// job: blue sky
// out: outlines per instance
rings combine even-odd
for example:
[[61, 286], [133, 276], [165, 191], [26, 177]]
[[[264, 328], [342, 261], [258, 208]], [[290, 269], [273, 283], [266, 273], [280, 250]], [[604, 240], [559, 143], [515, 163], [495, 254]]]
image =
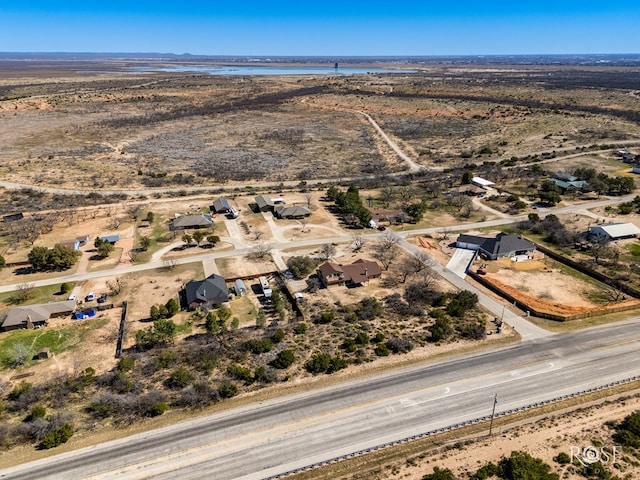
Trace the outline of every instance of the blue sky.
[[592, 2], [588, 0], [493, 1], [489, 0], [393, 1], [329, 0], [299, 1], [202, 1], [186, 0], [169, 2], [141, 0], [62, 1], [0, 0], [0, 51], [29, 52], [150, 52], [225, 55], [466, 55], [505, 54], [622, 53], [640, 53], [640, 36], [636, 34], [640, 18], [640, 0]]

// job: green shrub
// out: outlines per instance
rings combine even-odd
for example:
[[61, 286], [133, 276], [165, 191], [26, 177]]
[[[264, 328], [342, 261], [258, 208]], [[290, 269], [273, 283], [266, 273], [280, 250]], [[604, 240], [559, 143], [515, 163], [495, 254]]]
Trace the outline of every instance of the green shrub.
[[247, 340], [244, 344], [244, 348], [254, 354], [259, 354], [266, 353], [272, 350], [273, 346], [272, 339], [266, 338], [264, 339], [253, 339]]
[[165, 307], [167, 311], [167, 315], [170, 317], [174, 316], [174, 315], [180, 311], [180, 304], [173, 298], [172, 298], [168, 300], [168, 301], [165, 305]]
[[218, 390], [218, 394], [223, 398], [230, 398], [236, 396], [238, 392], [238, 388], [233, 382], [225, 381], [219, 386]]
[[297, 334], [305, 334], [308, 328], [307, 324], [303, 322], [296, 324], [293, 329], [294, 333]]
[[153, 362], [157, 369], [166, 369], [171, 367], [175, 365], [178, 361], [178, 357], [175, 351], [168, 349], [166, 349], [161, 351], [154, 359]]
[[46, 407], [42, 405], [36, 405], [31, 408], [31, 410], [29, 416], [29, 420], [32, 421], [36, 419], [43, 418], [46, 416]]
[[305, 364], [305, 368], [309, 373], [316, 374], [322, 373], [326, 372], [329, 368], [331, 363], [331, 357], [328, 353], [320, 352], [316, 352]]
[[20, 395], [28, 393], [32, 390], [33, 386], [32, 384], [23, 380], [17, 385], [13, 389], [9, 394], [8, 397], [9, 400], [17, 400], [20, 396]]
[[331, 360], [329, 369], [328, 369], [326, 373], [333, 373], [342, 369], [347, 368], [348, 364], [347, 360], [340, 356], [334, 356]]
[[538, 458], [535, 458], [525, 452], [517, 451], [512, 451], [509, 458], [502, 458], [498, 465], [498, 477], [505, 479], [521, 479], [534, 478], [538, 480], [558, 480], [558, 476], [550, 472], [551, 467]]
[[254, 379], [251, 370], [238, 364], [230, 364], [227, 369], [227, 373], [233, 378], [235, 379], [244, 381], [247, 386], [252, 383]]
[[70, 439], [73, 434], [73, 430], [70, 423], [66, 423], [60, 427], [55, 429], [44, 437], [42, 442], [40, 448], [44, 449], [48, 449], [53, 448], [63, 443], [65, 443]]
[[345, 351], [350, 353], [355, 351], [357, 349], [356, 340], [353, 340], [355, 339], [349, 337], [345, 339], [342, 345], [342, 347]]
[[276, 344], [281, 342], [285, 337], [285, 333], [283, 329], [277, 329], [271, 337], [271, 340]]
[[187, 386], [194, 381], [195, 377], [193, 373], [185, 367], [181, 366], [172, 372], [166, 382], [167, 387], [174, 389], [181, 389]]
[[640, 448], [640, 410], [637, 410], [624, 418], [622, 422], [618, 425], [616, 434], [614, 436], [615, 440], [624, 446], [627, 446], [635, 448]]
[[295, 361], [295, 356], [292, 350], [287, 349], [279, 352], [277, 356], [271, 363], [274, 368], [281, 369], [285, 369], [290, 367]]
[[318, 324], [328, 324], [332, 322], [334, 320], [335, 316], [335, 312], [332, 310], [328, 311], [326, 311], [321, 313], [319, 317], [316, 318], [314, 322]]
[[256, 382], [266, 382], [267, 380], [267, 376], [265, 367], [261, 366], [255, 368], [255, 370], [253, 376], [253, 381]]
[[117, 364], [116, 369], [121, 372], [125, 373], [131, 371], [133, 368], [135, 364], [135, 359], [131, 357], [126, 356], [121, 358], [120, 359]]
[[561, 465], [565, 465], [570, 463], [571, 459], [569, 455], [565, 452], [561, 452], [553, 458], [554, 461]]
[[314, 271], [318, 263], [315, 259], [307, 256], [295, 256], [287, 259], [287, 266], [292, 275], [297, 278], [301, 279], [305, 277]]
[[434, 467], [434, 470], [432, 474], [423, 475], [422, 480], [457, 480], [452, 471], [448, 469], [441, 469], [438, 467]]
[[168, 407], [166, 402], [155, 402], [149, 407], [148, 411], [148, 415], [152, 417], [159, 416], [163, 414], [167, 411]]
[[390, 352], [389, 348], [383, 343], [381, 342], [376, 345], [374, 351], [377, 356], [387, 356], [391, 353]]

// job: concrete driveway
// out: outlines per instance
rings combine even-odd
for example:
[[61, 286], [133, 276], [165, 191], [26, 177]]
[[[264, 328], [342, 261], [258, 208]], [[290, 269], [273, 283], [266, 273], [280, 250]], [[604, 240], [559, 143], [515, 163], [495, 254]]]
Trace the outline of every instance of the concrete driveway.
[[477, 252], [472, 250], [464, 249], [460, 248], [456, 248], [455, 252], [447, 264], [446, 268], [454, 273], [461, 278], [465, 279], [467, 269], [473, 260]]

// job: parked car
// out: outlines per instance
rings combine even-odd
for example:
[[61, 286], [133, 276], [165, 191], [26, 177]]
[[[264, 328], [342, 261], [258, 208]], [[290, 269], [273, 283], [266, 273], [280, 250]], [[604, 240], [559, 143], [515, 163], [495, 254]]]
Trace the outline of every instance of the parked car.
[[71, 294], [68, 298], [67, 300], [77, 300], [77, 296], [75, 294]]
[[108, 294], [104, 293], [100, 295], [100, 296], [97, 300], [98, 303], [105, 303], [107, 299], [107, 295]]
[[85, 298], [85, 301], [91, 301], [95, 300], [95, 294], [94, 292], [90, 292]]

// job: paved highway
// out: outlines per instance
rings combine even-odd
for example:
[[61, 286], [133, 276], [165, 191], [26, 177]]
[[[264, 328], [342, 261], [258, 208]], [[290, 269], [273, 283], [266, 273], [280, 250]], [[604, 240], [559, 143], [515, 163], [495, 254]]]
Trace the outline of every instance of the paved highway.
[[490, 414], [494, 396], [498, 394], [498, 412], [576, 392], [640, 374], [638, 358], [640, 332], [638, 320], [530, 341], [495, 351], [417, 366], [309, 392], [293, 395], [192, 420], [169, 427], [63, 454], [4, 470], [0, 475], [1, 479], [89, 478], [93, 479], [176, 478], [256, 479], [278, 474], [341, 455]]

